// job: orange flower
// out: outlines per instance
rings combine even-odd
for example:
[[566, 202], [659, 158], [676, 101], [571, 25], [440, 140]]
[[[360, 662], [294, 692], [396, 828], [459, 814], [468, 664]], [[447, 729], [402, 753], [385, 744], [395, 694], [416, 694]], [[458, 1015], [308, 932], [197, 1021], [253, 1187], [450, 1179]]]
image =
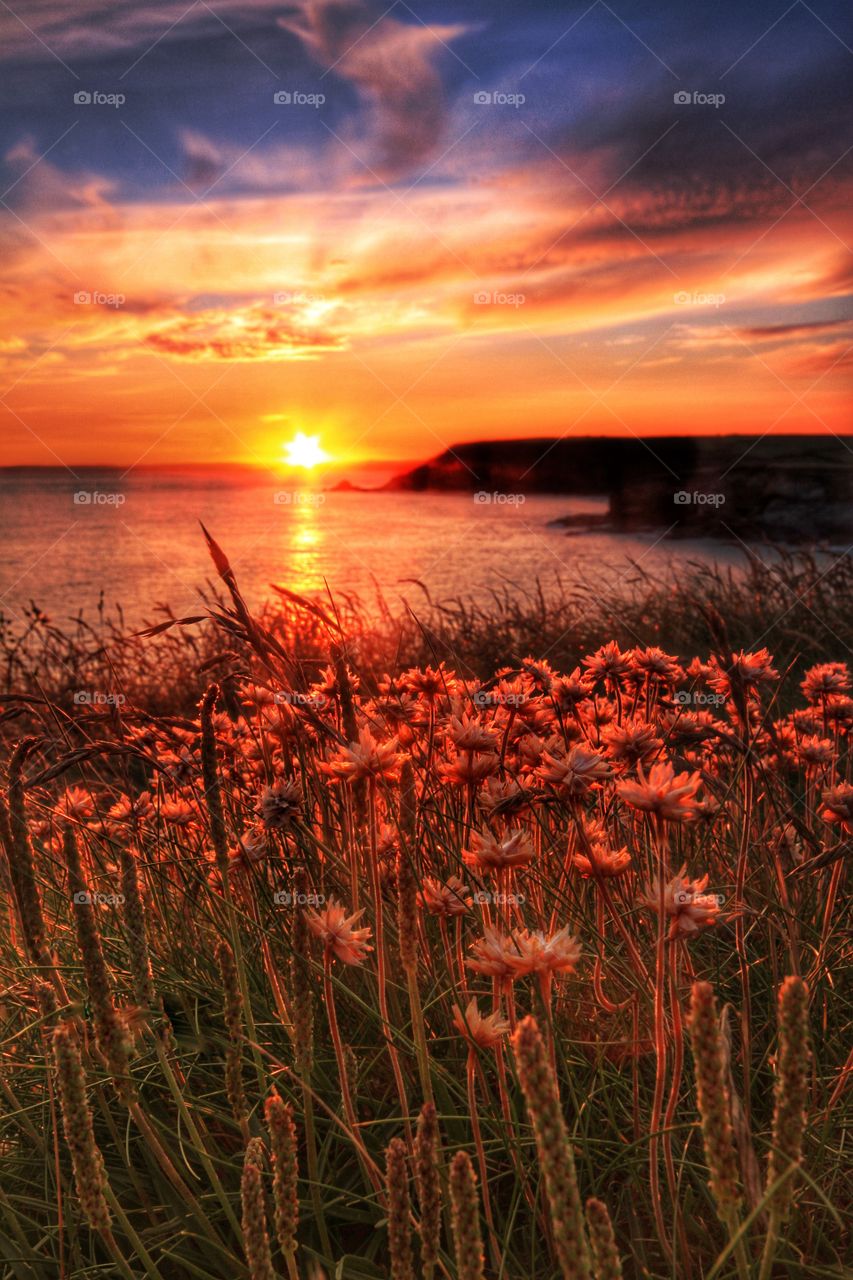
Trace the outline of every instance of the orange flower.
[[490, 870], [495, 871], [527, 865], [534, 857], [535, 851], [527, 831], [519, 829], [500, 840], [490, 832], [473, 832], [470, 839], [471, 847], [462, 851], [462, 858], [466, 865], [475, 870]]
[[544, 781], [564, 793], [574, 796], [584, 795], [596, 784], [612, 777], [612, 767], [599, 755], [574, 745], [563, 757], [558, 757], [547, 751], [543, 753], [543, 763], [537, 770], [537, 775]]
[[430, 877], [424, 878], [422, 889], [418, 894], [418, 901], [421, 907], [429, 913], [437, 916], [452, 917], [463, 914], [470, 909], [472, 902], [466, 885], [456, 876], [452, 874], [444, 885]]
[[477, 721], [463, 714], [461, 717], [451, 716], [448, 735], [459, 751], [487, 752], [494, 753], [498, 746], [496, 736]]
[[670, 763], [658, 763], [650, 769], [648, 776], [643, 775], [642, 765], [638, 767], [638, 782], [627, 781], [617, 784], [617, 791], [621, 798], [634, 808], [655, 814], [661, 818], [670, 821], [687, 821], [695, 816], [695, 795], [702, 781], [699, 772], [675, 774], [673, 767]]
[[602, 736], [607, 746], [610, 757], [617, 762], [635, 765], [653, 760], [663, 747], [662, 739], [656, 735], [654, 726], [642, 721], [632, 720], [621, 725], [617, 724], [608, 726], [604, 730]]
[[508, 956], [515, 977], [538, 974], [572, 973], [581, 955], [581, 947], [577, 939], [569, 935], [568, 926], [549, 936], [541, 931], [515, 930], [512, 935]]
[[341, 962], [352, 965], [360, 965], [372, 949], [367, 942], [371, 934], [370, 927], [354, 928], [355, 924], [363, 914], [363, 909], [348, 916], [344, 907], [332, 897], [322, 910], [306, 910], [306, 917], [310, 929], [322, 942], [327, 955], [333, 955]]
[[480, 1048], [490, 1049], [495, 1047], [510, 1029], [509, 1023], [497, 1012], [484, 1016], [479, 1014], [476, 998], [472, 998], [463, 1013], [459, 1006], [454, 1006], [453, 1023], [460, 1033]]
[[612, 682], [618, 682], [631, 672], [632, 668], [631, 654], [621, 652], [615, 641], [611, 641], [597, 649], [595, 653], [584, 658], [582, 662], [587, 671], [588, 676], [594, 681], [606, 680]]
[[300, 787], [296, 781], [285, 779], [279, 779], [271, 785], [265, 788], [256, 805], [256, 812], [268, 830], [280, 830], [289, 827], [300, 814], [302, 806], [302, 795]]
[[483, 938], [476, 940], [471, 946], [472, 957], [466, 961], [466, 966], [478, 973], [500, 979], [513, 978], [515, 974], [512, 958], [517, 951], [511, 939], [505, 937], [490, 929], [486, 929]]
[[853, 786], [845, 782], [823, 792], [822, 800], [824, 807], [820, 815], [827, 823], [839, 823], [845, 834], [853, 836]]
[[94, 815], [94, 801], [90, 793], [76, 786], [66, 789], [57, 806], [57, 810], [68, 817], [81, 821], [86, 821]]
[[[664, 909], [670, 920], [670, 937], [674, 938], [681, 934], [689, 935], [717, 923], [721, 908], [717, 895], [704, 894], [709, 878], [707, 874], [699, 880], [691, 881], [685, 876], [686, 866], [682, 866], [678, 874], [666, 885], [664, 893]], [[657, 911], [660, 880], [653, 882], [650, 893], [642, 900], [650, 910]]]
[[438, 773], [442, 780], [450, 785], [466, 786], [475, 785], [497, 772], [499, 765], [499, 756], [491, 753], [476, 757], [471, 753], [466, 753], [439, 764]]
[[631, 858], [626, 846], [618, 850], [613, 850], [600, 843], [589, 844], [587, 854], [575, 853], [572, 862], [582, 876], [606, 879], [618, 877], [630, 868]]
[[359, 780], [384, 778], [389, 781], [397, 781], [406, 756], [397, 750], [398, 741], [395, 737], [384, 743], [377, 742], [369, 728], [360, 730], [358, 742], [341, 748], [334, 758], [320, 767], [335, 780], [352, 783]]
[[801, 688], [806, 698], [811, 702], [816, 702], [827, 695], [846, 693], [850, 688], [850, 674], [846, 663], [838, 662], [830, 662], [813, 666], [806, 674], [801, 684]]

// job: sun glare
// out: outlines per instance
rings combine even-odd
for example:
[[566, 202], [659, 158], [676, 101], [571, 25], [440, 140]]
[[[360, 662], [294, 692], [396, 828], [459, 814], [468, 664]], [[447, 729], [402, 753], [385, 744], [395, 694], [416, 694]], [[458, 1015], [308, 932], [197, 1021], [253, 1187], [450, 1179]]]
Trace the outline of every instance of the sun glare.
[[308, 436], [300, 431], [293, 439], [283, 445], [283, 454], [285, 463], [289, 466], [303, 468], [309, 470], [328, 460], [328, 456], [321, 447], [318, 436]]

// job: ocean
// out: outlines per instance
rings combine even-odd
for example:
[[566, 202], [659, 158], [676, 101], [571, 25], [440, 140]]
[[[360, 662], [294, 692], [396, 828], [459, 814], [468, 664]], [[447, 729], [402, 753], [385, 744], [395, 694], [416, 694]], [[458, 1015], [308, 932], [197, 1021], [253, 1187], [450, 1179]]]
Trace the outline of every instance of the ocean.
[[119, 604], [131, 625], [157, 619], [156, 606], [167, 602], [178, 615], [197, 610], [205, 584], [215, 577], [200, 526], [203, 522], [228, 556], [249, 605], [259, 608], [277, 583], [299, 593], [355, 593], [373, 610], [381, 597], [392, 609], [423, 602], [425, 588], [435, 601], [457, 596], [483, 597], [504, 587], [529, 592], [539, 580], [546, 595], [561, 583], [614, 581], [633, 572], [632, 561], [657, 574], [689, 561], [743, 564], [743, 550], [723, 543], [666, 541], [655, 535], [626, 536], [594, 531], [574, 536], [549, 523], [564, 515], [605, 511], [605, 499], [542, 495], [530, 496], [338, 492], [289, 487], [281, 478], [237, 469], [228, 473], [153, 470], [66, 469], [0, 469], [0, 534], [4, 551], [0, 571], [0, 614], [14, 620], [32, 601], [58, 623], [81, 612], [93, 620], [101, 597], [109, 613]]

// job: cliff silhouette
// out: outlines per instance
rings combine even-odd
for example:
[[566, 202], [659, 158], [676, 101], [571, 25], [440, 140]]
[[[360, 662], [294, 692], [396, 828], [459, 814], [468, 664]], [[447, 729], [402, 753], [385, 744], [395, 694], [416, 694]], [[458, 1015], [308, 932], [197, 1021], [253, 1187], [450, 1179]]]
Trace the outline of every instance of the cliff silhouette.
[[460, 443], [391, 480], [384, 488], [400, 491], [483, 492], [606, 496], [609, 504], [607, 517], [566, 517], [566, 528], [599, 524], [617, 532], [665, 530], [670, 537], [716, 536], [801, 542], [853, 540], [853, 436], [751, 436], [623, 438], [548, 438]]

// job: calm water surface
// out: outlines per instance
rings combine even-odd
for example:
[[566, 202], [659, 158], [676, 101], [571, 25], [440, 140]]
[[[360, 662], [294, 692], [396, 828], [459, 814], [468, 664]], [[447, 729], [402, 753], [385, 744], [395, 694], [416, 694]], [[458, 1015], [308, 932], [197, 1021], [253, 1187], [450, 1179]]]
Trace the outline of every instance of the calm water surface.
[[630, 571], [630, 557], [656, 573], [685, 560], [743, 562], [738, 550], [720, 544], [656, 542], [654, 535], [633, 537], [594, 533], [571, 537], [548, 522], [570, 513], [605, 510], [604, 500], [541, 495], [520, 503], [475, 501], [471, 495], [325, 493], [285, 488], [283, 480], [242, 474], [229, 476], [137, 471], [123, 478], [118, 471], [82, 469], [77, 472], [44, 470], [0, 471], [0, 534], [4, 551], [0, 572], [0, 613], [14, 617], [32, 599], [57, 622], [82, 609], [91, 618], [102, 591], [108, 608], [119, 602], [132, 622], [154, 617], [156, 604], [167, 601], [177, 613], [197, 608], [199, 590], [214, 575], [198, 522], [202, 521], [228, 554], [242, 589], [253, 608], [271, 595], [271, 582], [299, 592], [352, 591], [371, 601], [379, 588], [392, 608], [402, 600], [423, 601], [422, 592], [408, 580], [419, 579], [438, 599], [460, 594], [480, 596], [511, 583], [528, 589], [539, 577], [547, 593], [561, 580], [613, 578]]

